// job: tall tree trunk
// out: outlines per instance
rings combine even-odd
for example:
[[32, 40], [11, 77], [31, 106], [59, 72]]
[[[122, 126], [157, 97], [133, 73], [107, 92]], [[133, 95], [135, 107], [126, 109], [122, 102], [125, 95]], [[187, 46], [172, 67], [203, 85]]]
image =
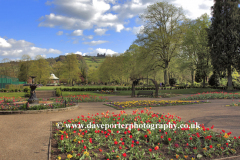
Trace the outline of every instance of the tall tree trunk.
[[205, 88], [205, 81], [206, 77], [204, 77], [203, 80], [203, 88]]
[[147, 87], [149, 83], [148, 82], [148, 73], [147, 76]]
[[192, 68], [191, 72], [192, 82], [192, 86], [194, 83], [194, 70]]
[[164, 78], [164, 82], [166, 86], [167, 85], [169, 84], [168, 81], [168, 63], [170, 62], [166, 61], [165, 62]]
[[228, 71], [227, 69], [228, 73], [228, 90], [233, 90], [232, 81], [232, 74], [231, 67], [228, 67]]
[[131, 97], [135, 97], [135, 84], [133, 80], [132, 87], [132, 92]]
[[155, 98], [158, 98], [158, 91], [159, 87], [155, 79], [153, 82], [155, 86]]

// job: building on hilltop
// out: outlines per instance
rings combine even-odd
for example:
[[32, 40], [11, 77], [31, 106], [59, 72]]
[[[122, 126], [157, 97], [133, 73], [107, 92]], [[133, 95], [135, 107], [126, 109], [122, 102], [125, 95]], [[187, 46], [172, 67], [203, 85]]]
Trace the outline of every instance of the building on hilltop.
[[105, 53], [102, 55], [101, 56], [98, 52], [97, 57], [105, 57], [107, 55]]

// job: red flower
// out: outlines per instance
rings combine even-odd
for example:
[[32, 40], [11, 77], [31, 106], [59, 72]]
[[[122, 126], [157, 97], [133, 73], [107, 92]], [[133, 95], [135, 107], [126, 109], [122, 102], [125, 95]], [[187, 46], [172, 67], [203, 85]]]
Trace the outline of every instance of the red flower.
[[103, 152], [101, 151], [103, 150], [99, 149], [100, 152]]
[[62, 140], [65, 138], [61, 137], [61, 141]]
[[139, 144], [139, 141], [137, 141], [136, 144]]
[[84, 146], [84, 150], [85, 149], [88, 147]]
[[122, 145], [124, 145], [124, 142], [122, 142]]
[[134, 144], [131, 144], [131, 147], [134, 147]]
[[186, 145], [188, 146], [190, 144], [187, 143]]
[[89, 142], [92, 143], [92, 138], [91, 139], [90, 137]]
[[160, 137], [163, 138], [163, 136]]
[[160, 148], [157, 146], [153, 149], [158, 150]]
[[188, 138], [191, 140], [192, 140], [192, 137]]
[[228, 146], [228, 143], [225, 144]]
[[208, 146], [211, 148], [212, 148], [212, 145]]
[[128, 136], [131, 138], [132, 138], [132, 135]]
[[171, 140], [171, 138], [168, 138], [169, 143]]
[[119, 145], [119, 149], [122, 149], [121, 145], [120, 147]]
[[123, 141], [123, 138], [120, 138], [121, 141]]
[[126, 157], [127, 156], [126, 153], [121, 154], [124, 156], [122, 157]]
[[222, 130], [223, 133], [225, 133], [225, 130]]
[[117, 145], [118, 143], [119, 142], [115, 141], [114, 144]]
[[147, 135], [144, 135], [145, 138], [147, 138]]

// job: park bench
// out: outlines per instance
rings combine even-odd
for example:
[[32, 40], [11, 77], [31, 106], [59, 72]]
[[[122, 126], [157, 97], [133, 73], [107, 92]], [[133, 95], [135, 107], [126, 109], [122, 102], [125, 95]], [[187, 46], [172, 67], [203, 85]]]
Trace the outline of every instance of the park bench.
[[140, 91], [137, 93], [137, 97], [139, 97], [139, 95], [145, 95], [149, 96], [149, 95], [153, 97], [153, 91]]

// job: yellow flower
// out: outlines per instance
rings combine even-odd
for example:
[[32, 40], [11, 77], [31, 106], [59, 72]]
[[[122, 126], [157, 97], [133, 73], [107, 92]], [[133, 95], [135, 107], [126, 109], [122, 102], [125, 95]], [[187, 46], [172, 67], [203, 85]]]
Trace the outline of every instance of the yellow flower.
[[176, 158], [180, 157], [178, 156], [180, 155], [176, 154]]
[[228, 138], [229, 136], [226, 132], [225, 135], [222, 137]]
[[207, 149], [208, 148], [204, 148], [202, 149], [206, 151]]
[[217, 147], [221, 147], [221, 144], [217, 144]]
[[116, 141], [116, 139], [113, 140]]
[[196, 159], [192, 157], [192, 159], [190, 160], [194, 160]]
[[78, 139], [74, 139], [74, 142], [78, 141], [76, 140]]
[[196, 128], [197, 131], [199, 128]]
[[183, 156], [185, 157], [186, 160], [188, 157], [188, 155]]
[[89, 154], [86, 150], [84, 153], [84, 155], [89, 156]]
[[59, 156], [56, 158], [59, 160], [61, 160], [61, 157]]
[[68, 153], [67, 158], [69, 158], [69, 159], [73, 157], [70, 153], [69, 155]]

